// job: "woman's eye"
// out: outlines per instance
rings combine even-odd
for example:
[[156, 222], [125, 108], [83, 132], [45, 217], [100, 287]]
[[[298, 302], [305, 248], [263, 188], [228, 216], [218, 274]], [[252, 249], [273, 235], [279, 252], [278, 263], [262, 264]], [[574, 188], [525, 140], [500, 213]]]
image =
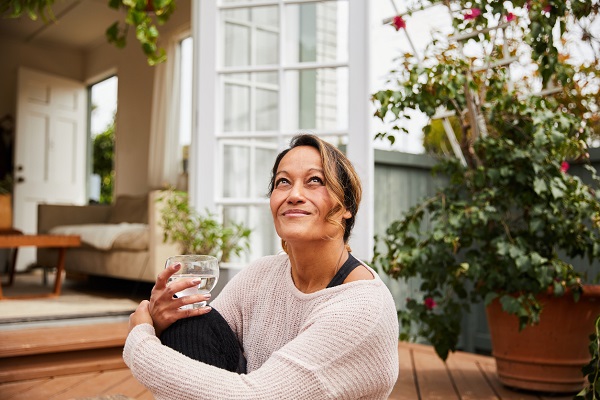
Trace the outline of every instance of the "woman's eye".
[[290, 182], [285, 178], [278, 178], [275, 183], [275, 187], [277, 187], [281, 185], [282, 184], [287, 184]]
[[317, 183], [322, 185], [324, 180], [317, 176], [314, 176], [309, 179], [310, 184], [311, 183]]

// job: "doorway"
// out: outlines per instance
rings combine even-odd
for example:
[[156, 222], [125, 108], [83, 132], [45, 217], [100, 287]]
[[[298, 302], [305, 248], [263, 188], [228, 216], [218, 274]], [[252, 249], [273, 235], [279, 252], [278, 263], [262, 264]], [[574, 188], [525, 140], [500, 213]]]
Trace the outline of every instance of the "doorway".
[[90, 204], [110, 204], [112, 200], [115, 174], [114, 167], [115, 125], [117, 109], [117, 98], [118, 80], [117, 76], [112, 76], [89, 86], [90, 99], [89, 120], [91, 148], [89, 186], [88, 195]]

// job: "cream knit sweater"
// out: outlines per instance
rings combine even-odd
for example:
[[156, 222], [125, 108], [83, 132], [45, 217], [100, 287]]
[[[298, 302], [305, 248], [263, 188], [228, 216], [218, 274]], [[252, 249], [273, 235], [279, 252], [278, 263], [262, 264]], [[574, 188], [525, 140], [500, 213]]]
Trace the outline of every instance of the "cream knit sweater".
[[374, 271], [375, 279], [352, 282], [309, 294], [301, 293], [292, 282], [289, 258], [285, 254], [261, 258], [237, 274], [211, 305], [220, 312], [236, 334], [245, 351], [248, 373], [240, 375], [193, 360], [161, 344], [150, 325], [144, 324], [136, 326], [128, 336], [124, 350], [124, 359], [135, 377], [159, 399], [387, 399], [398, 377], [398, 323], [394, 301], [388, 289]]

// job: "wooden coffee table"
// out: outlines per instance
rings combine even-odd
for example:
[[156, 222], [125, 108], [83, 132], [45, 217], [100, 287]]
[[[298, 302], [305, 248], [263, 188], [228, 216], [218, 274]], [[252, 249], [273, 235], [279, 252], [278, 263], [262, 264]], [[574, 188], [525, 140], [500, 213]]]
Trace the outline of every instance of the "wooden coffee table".
[[62, 276], [64, 269], [65, 257], [66, 249], [70, 247], [79, 247], [81, 243], [80, 237], [76, 235], [50, 235], [46, 234], [38, 235], [34, 235], [20, 234], [19, 232], [11, 231], [13, 232], [0, 233], [0, 248], [11, 248], [15, 250], [12, 259], [9, 274], [9, 286], [13, 283], [15, 271], [16, 258], [19, 247], [31, 246], [35, 247], [56, 248], [58, 251], [58, 257], [57, 268], [53, 292], [41, 294], [32, 295], [10, 296], [3, 296], [2, 291], [0, 282], [0, 299], [17, 298], [52, 297], [60, 296]]

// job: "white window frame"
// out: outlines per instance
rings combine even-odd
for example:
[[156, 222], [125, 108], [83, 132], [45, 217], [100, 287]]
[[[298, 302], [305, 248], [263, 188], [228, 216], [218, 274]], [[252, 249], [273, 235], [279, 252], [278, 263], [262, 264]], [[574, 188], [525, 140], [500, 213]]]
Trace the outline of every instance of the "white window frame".
[[[362, 180], [363, 188], [363, 197], [350, 244], [355, 255], [365, 260], [372, 259], [374, 229], [373, 190], [374, 159], [371, 129], [371, 112], [369, 82], [369, 0], [348, 0], [349, 13], [348, 62], [309, 63], [237, 68], [233, 67], [219, 68], [220, 56], [218, 46], [221, 41], [219, 27], [219, 9], [239, 6], [248, 7], [278, 5], [280, 10], [280, 33], [284, 27], [284, 6], [293, 4], [318, 3], [314, 0], [279, 0], [273, 1], [227, 3], [219, 6], [216, 1], [192, 1], [192, 33], [194, 49], [192, 142], [190, 148], [190, 166], [189, 191], [192, 205], [199, 209], [217, 210], [224, 202], [220, 197], [218, 178], [222, 176], [218, 162], [219, 141], [225, 138], [248, 137], [248, 135], [234, 132], [222, 132], [221, 122], [219, 77], [221, 73], [244, 72], [279, 72], [280, 104], [286, 99], [285, 71], [292, 70], [347, 66], [349, 75], [348, 102], [348, 129], [341, 131], [311, 131], [318, 135], [348, 135], [347, 153]], [[275, 134], [271, 132], [252, 132], [252, 137], [269, 136], [279, 136], [279, 148], [285, 148], [290, 137], [298, 133], [281, 131]], [[227, 199], [227, 205], [258, 205], [258, 202], [242, 199]], [[284, 120], [284, 107], [279, 108], [280, 126]], [[283, 54], [284, 40], [279, 39], [280, 55]]]

